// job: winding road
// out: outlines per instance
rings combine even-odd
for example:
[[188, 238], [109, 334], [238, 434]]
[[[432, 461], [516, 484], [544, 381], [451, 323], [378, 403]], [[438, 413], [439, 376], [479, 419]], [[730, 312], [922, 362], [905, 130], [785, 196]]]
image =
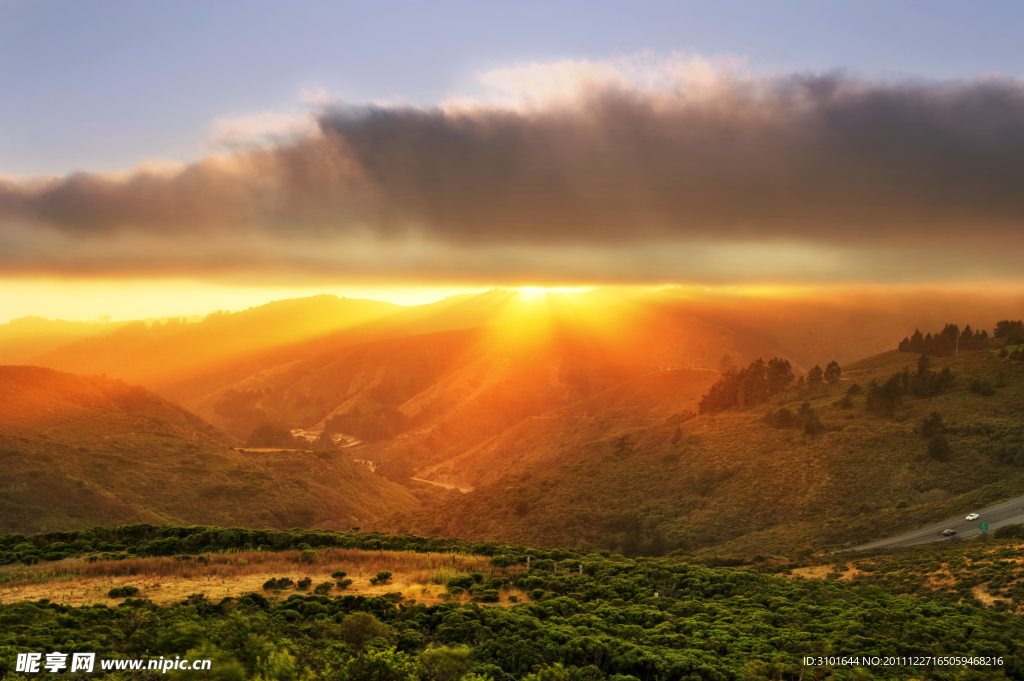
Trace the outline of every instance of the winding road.
[[[988, 525], [988, 532], [992, 532], [1000, 527], [1024, 522], [1024, 496], [1020, 496], [983, 509], [965, 509], [963, 515], [899, 535], [843, 550], [844, 551], [861, 551], [873, 549], [910, 546], [938, 541], [949, 541], [956, 538], [971, 538], [980, 534], [979, 524], [984, 523]], [[951, 537], [946, 537], [941, 534], [945, 529], [953, 529], [957, 533]], [[964, 519], [971, 513], [978, 513], [980, 518], [970, 521]]]

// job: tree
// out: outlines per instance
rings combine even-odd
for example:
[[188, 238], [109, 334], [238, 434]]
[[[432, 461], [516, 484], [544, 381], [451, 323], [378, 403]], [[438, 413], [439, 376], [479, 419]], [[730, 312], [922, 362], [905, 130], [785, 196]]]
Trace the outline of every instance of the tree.
[[789, 384], [793, 382], [794, 378], [789, 361], [776, 358], [769, 360], [767, 377], [769, 394], [774, 395], [778, 394], [787, 388]]
[[923, 421], [921, 429], [921, 433], [924, 438], [929, 439], [940, 433], [944, 433], [945, 429], [941, 413], [933, 411], [928, 418]]
[[919, 329], [915, 329], [915, 331], [910, 338], [910, 351], [916, 352], [920, 352], [924, 342], [924, 337]]
[[946, 461], [950, 452], [950, 446], [944, 433], [938, 433], [929, 441], [928, 448], [928, 453], [931, 458], [938, 461]]
[[917, 363], [917, 374], [921, 376], [925, 375], [929, 370], [931, 365], [931, 361], [927, 355], [922, 354]]
[[1024, 335], [1018, 333], [1008, 338], [1007, 343], [1008, 346], [1018, 346], [1024, 344]]
[[426, 678], [432, 681], [456, 681], [463, 678], [472, 667], [471, 654], [471, 649], [465, 645], [449, 646], [429, 648], [419, 655], [419, 661], [424, 670]]
[[827, 366], [824, 372], [824, 380], [830, 385], [835, 385], [839, 381], [841, 374], [841, 368], [837, 361], [833, 360]]
[[992, 338], [1007, 338], [1015, 334], [1019, 334], [1024, 335], [1024, 320], [1002, 320], [997, 323], [992, 334]]
[[736, 366], [730, 355], [726, 354], [721, 359], [719, 363], [719, 370], [723, 375], [732, 373], [736, 370]]
[[880, 384], [874, 379], [868, 385], [868, 391], [866, 403], [868, 410], [880, 413], [891, 415], [902, 405], [902, 401], [907, 389], [909, 372], [903, 372], [892, 375], [884, 384]]
[[766, 364], [762, 359], [755, 360], [748, 367], [724, 375], [710, 387], [699, 403], [699, 413], [713, 413], [737, 406], [746, 407], [756, 406], [763, 403], [772, 395], [782, 391], [792, 380], [791, 364], [786, 360], [774, 358]]
[[807, 382], [809, 386], [816, 389], [822, 385], [824, 372], [819, 365], [815, 365], [808, 373]]
[[974, 337], [974, 333], [969, 324], [967, 324], [964, 329], [960, 336], [960, 346], [965, 347], [970, 347], [973, 345]]
[[309, 443], [305, 438], [296, 437], [286, 428], [268, 423], [264, 423], [253, 430], [245, 446], [252, 447], [307, 448]]

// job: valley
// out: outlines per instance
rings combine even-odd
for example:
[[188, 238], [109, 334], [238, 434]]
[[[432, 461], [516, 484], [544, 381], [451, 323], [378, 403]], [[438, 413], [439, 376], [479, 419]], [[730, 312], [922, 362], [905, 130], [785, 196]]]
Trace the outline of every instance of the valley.
[[[1018, 496], [1024, 482], [1020, 413], [1024, 398], [1021, 364], [999, 355], [999, 342], [931, 360], [929, 372], [951, 372], [951, 386], [926, 398], [905, 394], [896, 408], [882, 412], [870, 405], [869, 388], [917, 366], [918, 354], [891, 350], [843, 364], [834, 383], [804, 383], [816, 347], [833, 334], [827, 321], [809, 333], [810, 315], [823, 315], [820, 306], [799, 314], [795, 303], [774, 301], [739, 324], [728, 301], [686, 301], [672, 291], [614, 301], [596, 291], [582, 299], [554, 298], [545, 307], [500, 290], [405, 309], [331, 297], [287, 301], [194, 323], [122, 330], [50, 352], [40, 359], [77, 356], [78, 366], [100, 367], [117, 353], [152, 354], [152, 364], [173, 364], [172, 349], [209, 336], [209, 348], [176, 369], [176, 387], [153, 375], [157, 389], [191, 396], [180, 406], [119, 378], [85, 377], [26, 367], [4, 367], [0, 437], [14, 482], [2, 492], [10, 531], [67, 529], [111, 522], [227, 523], [269, 527], [363, 528], [654, 556], [675, 552], [726, 555], [834, 550], [886, 539], [961, 512]], [[754, 407], [706, 412], [701, 401], [722, 377], [760, 357], [785, 361], [799, 380]], [[816, 431], [771, 425], [769, 415], [805, 411], [820, 425]], [[920, 432], [929, 415], [939, 414], [944, 449], [936, 454]], [[747, 325], [770, 313], [790, 321], [769, 334], [750, 333]], [[224, 373], [209, 363], [240, 348], [245, 361]], [[836, 344], [839, 358], [868, 341], [856, 332]], [[899, 337], [880, 338], [888, 322], [875, 322], [876, 346], [894, 348]], [[864, 302], [853, 300], [838, 321], [846, 325]], [[278, 330], [265, 339], [252, 333], [268, 324]], [[892, 303], [879, 319], [905, 310]], [[823, 367], [833, 356], [818, 356], [813, 363]], [[143, 370], [128, 361], [125, 376]]]

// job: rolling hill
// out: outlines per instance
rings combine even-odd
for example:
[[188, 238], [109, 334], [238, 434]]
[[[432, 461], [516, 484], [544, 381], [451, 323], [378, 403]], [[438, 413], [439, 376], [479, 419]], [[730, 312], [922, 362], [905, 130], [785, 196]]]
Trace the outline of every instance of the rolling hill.
[[0, 491], [0, 527], [10, 532], [74, 529], [99, 525], [227, 522], [257, 527], [357, 526], [398, 509], [411, 509], [419, 503], [407, 490], [342, 457], [330, 453], [288, 452], [243, 453], [232, 448], [233, 439], [193, 414], [137, 386], [102, 377], [86, 377], [30, 366], [1, 366], [0, 371], [0, 469], [4, 473]]
[[[19, 432], [32, 443], [5, 448], [54, 456], [47, 438], [62, 437], [62, 464], [78, 490], [99, 489], [86, 505], [102, 515], [111, 503], [139, 522], [171, 518], [205, 522], [287, 526], [363, 524], [390, 513], [388, 529], [515, 541], [534, 545], [596, 547], [634, 555], [682, 551], [754, 553], [782, 546], [801, 551], [860, 542], [894, 533], [928, 519], [1009, 495], [1021, 477], [1021, 366], [986, 349], [934, 360], [934, 370], [950, 369], [956, 378], [950, 390], [928, 396], [908, 396], [887, 413], [867, 409], [867, 387], [916, 364], [917, 356], [890, 350], [856, 362], [843, 359], [864, 348], [878, 351], [915, 328], [907, 322], [962, 306], [963, 301], [937, 301], [933, 309], [909, 313], [899, 296], [870, 316], [872, 297], [826, 302], [780, 298], [755, 307], [740, 297], [696, 297], [673, 290], [619, 300], [607, 296], [530, 298], [498, 290], [405, 308], [325, 296], [281, 303], [181, 326], [128, 328], [46, 354], [93, 367], [113, 365], [123, 349], [126, 373], [165, 361], [161, 390], [179, 395], [197, 423], [193, 434], [162, 434], [131, 427], [135, 412], [82, 408], [73, 427], [34, 421]], [[699, 399], [716, 380], [723, 353], [742, 365], [758, 358], [788, 358], [797, 374], [837, 357], [845, 364], [839, 385], [816, 389], [792, 387], [760, 407], [697, 416]], [[239, 453], [229, 448], [262, 424], [342, 433], [361, 442], [356, 447], [312, 453]], [[192, 491], [165, 494], [151, 485], [142, 493], [102, 475], [96, 459], [110, 456], [115, 468], [129, 463], [123, 452], [139, 450], [146, 481], [163, 475]], [[781, 408], [796, 415], [804, 404], [822, 422], [822, 433], [768, 425], [765, 416]], [[941, 413], [947, 446], [936, 455], [920, 432], [931, 412]], [[412, 478], [474, 490], [468, 494], [426, 494]], [[8, 400], [41, 415], [30, 395]], [[374, 461], [378, 472], [353, 464], [353, 459]], [[978, 314], [989, 314], [993, 301], [981, 300]], [[247, 502], [257, 498], [269, 508], [256, 510]], [[992, 394], [971, 386], [986, 381]], [[862, 392], [845, 396], [856, 382]]]
[[[621, 385], [539, 418], [526, 420], [486, 444], [432, 468], [426, 473], [476, 486], [472, 493], [445, 496], [437, 505], [392, 519], [390, 526], [396, 530], [479, 538], [490, 537], [545, 546], [566, 545], [646, 556], [674, 550], [745, 554], [819, 550], [882, 537], [1020, 493], [1024, 485], [1024, 364], [1000, 358], [993, 349], [933, 359], [933, 370], [950, 369], [956, 378], [950, 391], [928, 397], [905, 396], [891, 414], [867, 410], [868, 386], [916, 365], [918, 356], [893, 350], [846, 366], [836, 387], [791, 389], [761, 407], [695, 416], [671, 414], [665, 400], [637, 400]], [[807, 434], [802, 428], [772, 428], [764, 415], [784, 407], [796, 414], [805, 402], [823, 424], [823, 433]], [[934, 411], [941, 415], [947, 450], [933, 452], [922, 426]], [[676, 372], [667, 372], [651, 382], [672, 382]], [[861, 386], [847, 402], [842, 401], [853, 384]]]

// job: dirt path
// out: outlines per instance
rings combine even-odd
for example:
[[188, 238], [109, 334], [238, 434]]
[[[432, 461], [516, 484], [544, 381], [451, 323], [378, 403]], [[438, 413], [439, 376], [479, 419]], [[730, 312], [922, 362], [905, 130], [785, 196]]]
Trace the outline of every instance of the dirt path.
[[411, 477], [412, 480], [438, 486], [448, 489], [456, 489], [463, 493], [473, 491], [474, 487], [461, 487], [454, 485], [432, 481], [416, 477]]

